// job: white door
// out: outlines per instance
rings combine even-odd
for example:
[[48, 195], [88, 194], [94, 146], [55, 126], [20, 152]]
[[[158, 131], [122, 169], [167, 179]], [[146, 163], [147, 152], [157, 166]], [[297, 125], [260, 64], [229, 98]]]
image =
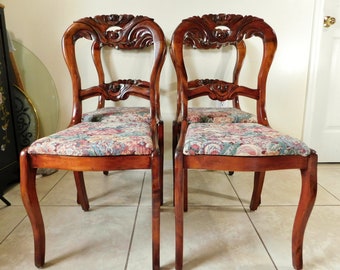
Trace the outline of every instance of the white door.
[[[318, 152], [319, 162], [340, 162], [340, 0], [316, 0], [315, 12], [312, 43], [311, 60], [309, 73], [308, 90], [305, 119], [304, 134], [304, 141]], [[323, 24], [326, 16], [334, 17], [337, 22], [327, 28]]]

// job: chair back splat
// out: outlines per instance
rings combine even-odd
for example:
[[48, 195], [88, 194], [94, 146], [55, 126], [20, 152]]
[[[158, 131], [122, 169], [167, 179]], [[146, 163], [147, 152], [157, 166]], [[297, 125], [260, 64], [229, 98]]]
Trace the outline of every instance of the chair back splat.
[[[294, 222], [292, 237], [292, 257], [294, 269], [302, 269], [302, 250], [304, 231], [315, 201], [317, 189], [317, 154], [300, 140], [284, 135], [270, 127], [265, 108], [266, 100], [266, 83], [277, 45], [276, 35], [272, 28], [261, 18], [231, 14], [209, 14], [201, 16], [195, 16], [183, 20], [174, 31], [171, 42], [170, 51], [177, 78], [178, 101], [173, 133], [174, 139], [174, 189], [176, 236], [176, 269], [182, 269], [183, 263], [183, 212], [188, 210], [188, 169], [199, 169], [233, 171], [254, 171], [254, 185], [250, 206], [250, 210], [256, 210], [261, 202], [261, 195], [266, 170], [298, 169], [301, 171], [302, 185], [300, 198]], [[185, 57], [189, 49], [217, 51], [224, 46], [231, 46], [236, 49], [236, 60], [231, 81], [218, 78], [187, 78], [194, 65], [190, 65]], [[251, 72], [257, 85], [252, 87], [240, 83], [239, 74], [243, 69], [246, 56], [261, 53], [258, 72]], [[201, 106], [194, 111], [189, 106], [189, 102], [203, 96], [220, 101], [232, 100], [234, 107], [228, 110], [219, 108], [213, 111], [209, 108]], [[256, 121], [248, 120], [251, 118], [234, 117], [241, 114], [239, 101], [239, 97], [249, 98], [255, 100], [256, 106]], [[263, 49], [259, 51], [246, 49], [247, 40], [260, 39]], [[203, 69], [208, 70], [210, 66], [204, 65]], [[194, 116], [194, 112], [199, 115]], [[286, 179], [276, 179], [282, 181]]]
[[[153, 120], [160, 115], [159, 93], [155, 89], [159, 87], [159, 82], [160, 72], [158, 67], [163, 64], [165, 53], [163, 41], [159, 31], [161, 29], [154, 29], [149, 25], [153, 26], [154, 22], [145, 16], [121, 15], [103, 15], [99, 16], [84, 18], [77, 21], [70, 26], [65, 33], [63, 39], [63, 51], [65, 60], [70, 72], [72, 79], [74, 95], [74, 106], [72, 124], [77, 123], [81, 121], [82, 112], [81, 101], [95, 96], [99, 96], [99, 101], [98, 108], [105, 107], [105, 100], [119, 101], [127, 99], [131, 95], [141, 97], [155, 103], [156, 106], [151, 107], [151, 115]], [[149, 82], [134, 78], [128, 79], [119, 79], [109, 82], [105, 82], [102, 55], [103, 48], [111, 47], [118, 50], [137, 50], [144, 49], [150, 46], [155, 46], [155, 55]], [[92, 41], [92, 58], [97, 72], [98, 80], [98, 84], [85, 89], [81, 89], [81, 80], [76, 59], [75, 46], [76, 41], [82, 38], [88, 39]]]
[[[273, 60], [277, 45], [277, 41], [276, 36], [272, 28], [261, 19], [253, 16], [248, 16], [225, 14], [209, 14], [201, 17], [195, 16], [184, 20], [177, 29], [172, 41], [171, 52], [172, 57], [176, 57], [175, 61], [178, 83], [178, 94], [176, 116], [173, 122], [173, 157], [179, 137], [182, 119], [185, 118], [191, 123], [215, 122], [234, 123], [242, 122], [243, 123], [258, 123], [269, 126], [265, 109], [266, 97], [266, 83], [269, 70]], [[233, 70], [230, 81], [220, 78], [189, 78], [186, 67], [190, 67], [190, 63], [185, 66], [184, 61], [185, 52], [184, 49], [188, 50], [213, 51], [221, 57], [222, 64], [220, 66], [216, 63], [213, 67], [218, 74], [226, 74], [229, 66], [231, 66]], [[245, 70], [248, 66], [244, 66], [246, 56], [251, 56], [251, 50], [247, 50], [246, 39], [255, 36], [259, 37], [262, 41], [263, 51], [260, 62], [260, 67], [257, 74], [257, 85], [252, 87], [239, 83], [241, 71]], [[218, 106], [202, 107], [182, 106], [182, 90], [187, 91], [183, 101], [187, 104], [190, 100], [205, 96], [211, 100], [220, 101], [220, 105], [229, 99], [232, 103], [232, 107]], [[254, 100], [256, 104], [256, 114], [251, 113], [241, 109], [239, 97], [244, 97]], [[228, 53], [221, 54], [222, 49], [228, 47], [235, 50], [235, 57], [230, 57]], [[209, 69], [208, 66], [196, 66], [197, 69]], [[188, 84], [185, 88], [181, 88], [184, 82]], [[183, 61], [177, 61], [177, 59], [182, 57]]]
[[[53, 168], [73, 171], [77, 193], [77, 201], [85, 212], [89, 209], [89, 203], [86, 191], [83, 171], [103, 171], [107, 173], [111, 170], [150, 169], [152, 180], [152, 263], [153, 269], [159, 269], [160, 237], [160, 206], [162, 202], [163, 146], [163, 123], [160, 117], [159, 85], [160, 75], [166, 55], [166, 47], [165, 38], [162, 30], [154, 20], [145, 16], [111, 14], [85, 18], [75, 21], [65, 32], [62, 39], [62, 51], [71, 77], [73, 93], [73, 105], [72, 114], [69, 126], [65, 129], [35, 141], [21, 152], [20, 162], [21, 170], [21, 191], [23, 202], [31, 222], [34, 236], [35, 258], [35, 265], [41, 268], [45, 262], [45, 229], [36, 190], [36, 174], [37, 168]], [[119, 51], [123, 52], [123, 62], [121, 66], [130, 72], [127, 78], [121, 78], [106, 66], [112, 63], [112, 54]], [[125, 59], [133, 58], [135, 66], [146, 66], [145, 58], [140, 58], [145, 53], [150, 55], [149, 73], [147, 79], [139, 79], [138, 69], [126, 68]], [[84, 112], [84, 101], [95, 97], [95, 110], [91, 112]], [[144, 107], [134, 107], [128, 106], [127, 100], [130, 96], [143, 101]], [[94, 65], [92, 77], [88, 68], [90, 65], [83, 58], [88, 59]], [[115, 106], [107, 107], [105, 100], [112, 101]], [[88, 79], [93, 77], [98, 81], [88, 83]], [[88, 45], [88, 50], [84, 52], [84, 45]]]
[[[70, 126], [80, 122], [123, 122], [127, 121], [156, 122], [158, 143], [161, 161], [160, 160], [161, 205], [163, 201], [163, 177], [164, 143], [164, 124], [161, 118], [159, 84], [161, 68], [164, 62], [166, 52], [163, 33], [153, 20], [145, 16], [122, 15], [112, 14], [83, 18], [73, 23], [66, 31], [63, 37], [62, 47], [65, 60], [72, 79], [73, 89], [73, 113]], [[116, 62], [115, 68], [119, 70], [119, 64], [128, 65], [128, 61], [121, 62], [120, 58], [116, 58], [115, 51], [126, 52], [131, 51], [138, 52], [148, 50], [148, 47], [154, 48], [154, 56], [148, 81], [134, 77], [130, 78], [121, 78], [112, 73], [105, 77], [104, 67]], [[82, 38], [90, 41], [91, 46], [89, 51], [97, 74], [98, 84], [87, 87], [83, 87], [82, 79], [86, 80], [86, 76], [81, 76], [77, 62], [76, 42]], [[150, 106], [121, 106], [120, 102], [129, 98], [133, 96], [147, 100], [153, 105]], [[83, 112], [82, 104], [85, 100], [98, 96], [97, 108], [93, 111]], [[116, 106], [105, 106], [107, 99], [117, 104]], [[108, 53], [105, 49], [112, 53], [109, 60]], [[142, 66], [142, 58], [138, 63]]]

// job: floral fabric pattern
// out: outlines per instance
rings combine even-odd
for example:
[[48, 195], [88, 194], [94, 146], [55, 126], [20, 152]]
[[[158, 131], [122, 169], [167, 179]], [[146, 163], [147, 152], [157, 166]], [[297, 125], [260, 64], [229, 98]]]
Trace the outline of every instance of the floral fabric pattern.
[[104, 156], [127, 155], [148, 155], [152, 153], [153, 149], [150, 126], [148, 124], [139, 122], [120, 123], [104, 122], [83, 122], [46, 137], [37, 140], [29, 147], [28, 152], [32, 154], [66, 155], [67, 156]]
[[83, 114], [82, 119], [83, 122], [124, 122], [122, 121], [129, 122], [129, 121], [136, 122], [142, 122], [149, 123], [151, 122], [150, 113], [150, 108], [146, 107], [107, 107]]
[[186, 155], [214, 155], [237, 156], [266, 156], [289, 155], [295, 155], [308, 156], [310, 153], [310, 149], [306, 144], [299, 140], [286, 135], [284, 135], [268, 127], [253, 123], [223, 123], [219, 124], [211, 123], [193, 123], [188, 126], [183, 152]]
[[223, 107], [221, 108], [214, 107], [210, 108], [188, 108], [188, 119], [189, 123], [257, 123], [257, 117], [253, 114], [239, 110], [240, 109], [229, 107]]

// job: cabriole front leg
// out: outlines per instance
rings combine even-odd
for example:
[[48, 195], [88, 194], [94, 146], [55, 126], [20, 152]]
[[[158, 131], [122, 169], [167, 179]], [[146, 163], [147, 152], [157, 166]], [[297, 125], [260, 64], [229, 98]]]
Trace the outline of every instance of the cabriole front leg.
[[26, 210], [31, 223], [34, 239], [35, 265], [38, 267], [43, 267], [45, 260], [45, 233], [43, 220], [39, 203], [36, 190], [36, 173], [37, 169], [30, 166], [29, 155], [26, 148], [21, 152], [20, 161], [20, 184], [21, 194], [24, 206]]
[[315, 202], [317, 191], [317, 155], [313, 151], [309, 158], [308, 165], [307, 169], [301, 170], [302, 184], [300, 198], [297, 210], [293, 227], [292, 240], [292, 253], [293, 267], [296, 269], [303, 269], [303, 240], [306, 227], [309, 218], [313, 208]]

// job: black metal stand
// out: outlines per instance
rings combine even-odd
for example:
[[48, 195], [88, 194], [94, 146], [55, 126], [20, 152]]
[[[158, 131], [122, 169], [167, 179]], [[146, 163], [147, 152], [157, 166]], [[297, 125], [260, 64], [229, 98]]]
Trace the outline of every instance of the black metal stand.
[[1, 200], [8, 206], [10, 206], [12, 204], [2, 196], [0, 196], [0, 200]]

